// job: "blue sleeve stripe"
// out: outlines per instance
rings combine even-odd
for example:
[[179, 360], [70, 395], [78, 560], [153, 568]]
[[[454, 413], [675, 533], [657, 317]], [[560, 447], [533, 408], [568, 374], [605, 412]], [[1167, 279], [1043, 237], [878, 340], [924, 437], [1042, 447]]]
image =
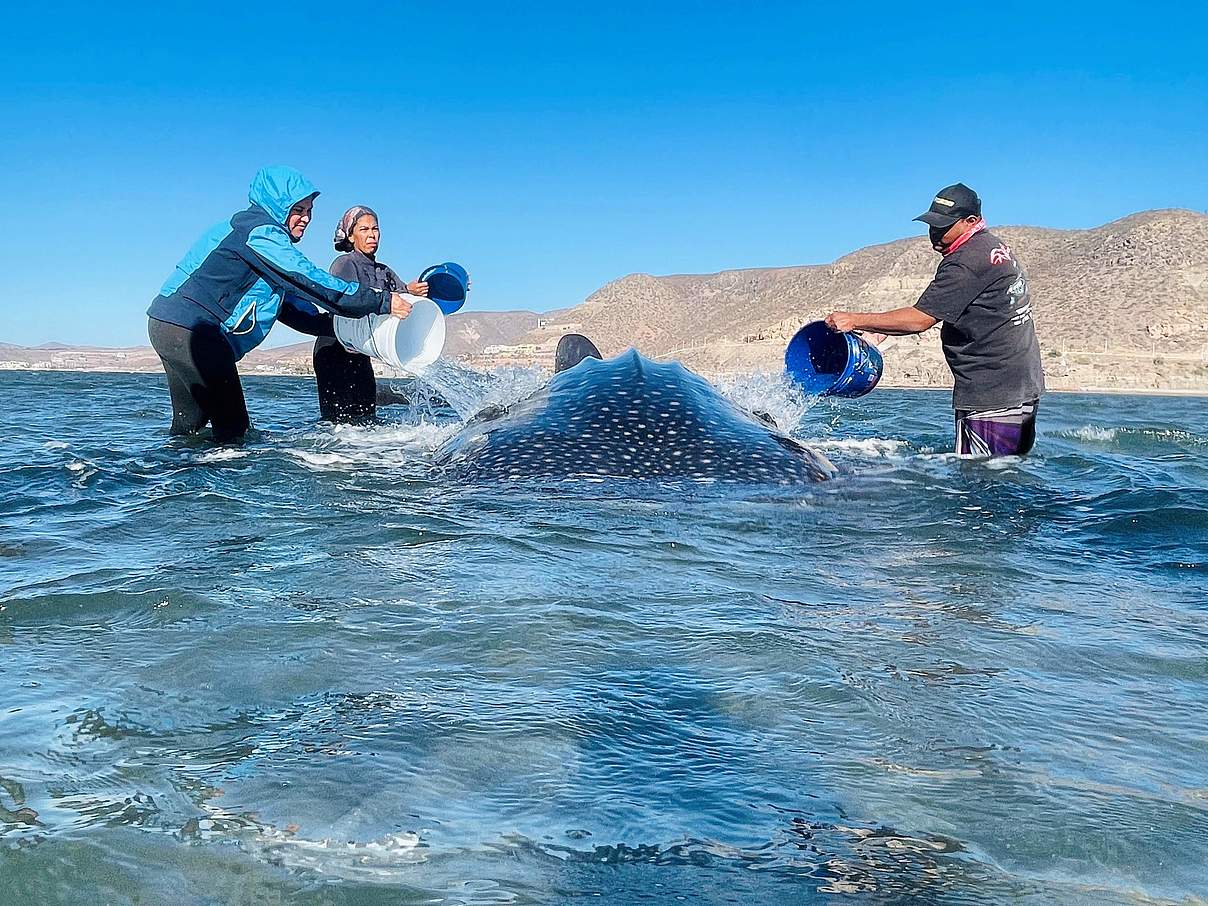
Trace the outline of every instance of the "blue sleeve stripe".
[[319, 268], [296, 249], [283, 227], [275, 225], [264, 225], [251, 230], [246, 245], [252, 253], [251, 262], [254, 268], [283, 292], [293, 294], [330, 312], [351, 317], [360, 317], [389, 307], [389, 295], [371, 287], [345, 281]]
[[173, 272], [164, 283], [160, 291], [161, 296], [169, 296], [178, 290], [197, 270], [205, 260], [232, 232], [230, 220], [215, 225], [195, 243], [177, 265]]
[[292, 277], [303, 285], [310, 283], [314, 289], [327, 291], [339, 295], [356, 294], [357, 284], [347, 282], [321, 269], [308, 259], [293, 245], [283, 228], [273, 225], [264, 225], [254, 229], [249, 233], [247, 245], [275, 271], [284, 276]]

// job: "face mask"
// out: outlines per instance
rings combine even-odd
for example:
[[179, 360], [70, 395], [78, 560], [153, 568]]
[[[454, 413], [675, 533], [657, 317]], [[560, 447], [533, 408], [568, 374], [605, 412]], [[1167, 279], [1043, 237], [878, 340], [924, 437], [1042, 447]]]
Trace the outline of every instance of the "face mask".
[[941, 252], [944, 248], [943, 237], [952, 226], [943, 227], [929, 226], [929, 238], [934, 249]]

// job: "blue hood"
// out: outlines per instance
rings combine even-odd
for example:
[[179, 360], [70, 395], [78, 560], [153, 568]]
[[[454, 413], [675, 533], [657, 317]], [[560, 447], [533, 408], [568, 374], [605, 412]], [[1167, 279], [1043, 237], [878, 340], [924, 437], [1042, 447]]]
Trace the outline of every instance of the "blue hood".
[[319, 194], [313, 184], [294, 168], [283, 166], [271, 166], [260, 169], [252, 180], [249, 191], [249, 201], [264, 210], [275, 220], [283, 226], [293, 205], [310, 196]]

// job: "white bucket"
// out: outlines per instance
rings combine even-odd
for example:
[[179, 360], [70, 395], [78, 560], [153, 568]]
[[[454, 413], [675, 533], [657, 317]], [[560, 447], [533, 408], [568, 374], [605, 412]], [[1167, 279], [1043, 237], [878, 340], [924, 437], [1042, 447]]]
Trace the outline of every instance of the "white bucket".
[[446, 333], [444, 316], [437, 304], [426, 298], [404, 294], [413, 307], [410, 314], [405, 320], [389, 315], [374, 314], [358, 319], [337, 316], [333, 318], [335, 335], [350, 352], [362, 353], [394, 367], [417, 374], [437, 359], [442, 352]]

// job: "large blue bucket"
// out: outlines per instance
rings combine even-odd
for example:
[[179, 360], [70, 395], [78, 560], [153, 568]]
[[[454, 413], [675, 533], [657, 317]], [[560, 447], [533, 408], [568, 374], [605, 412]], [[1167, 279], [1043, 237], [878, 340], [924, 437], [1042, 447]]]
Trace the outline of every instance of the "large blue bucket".
[[446, 316], [455, 313], [464, 305], [469, 287], [469, 279], [467, 271], [461, 265], [451, 262], [447, 262], [424, 269], [418, 280], [428, 283], [428, 298], [435, 302]]
[[793, 337], [785, 350], [785, 367], [789, 377], [811, 395], [829, 395], [845, 397], [859, 397], [873, 390], [882, 376], [883, 362], [880, 351], [853, 333], [840, 333], [832, 330], [821, 320], [803, 326]]

